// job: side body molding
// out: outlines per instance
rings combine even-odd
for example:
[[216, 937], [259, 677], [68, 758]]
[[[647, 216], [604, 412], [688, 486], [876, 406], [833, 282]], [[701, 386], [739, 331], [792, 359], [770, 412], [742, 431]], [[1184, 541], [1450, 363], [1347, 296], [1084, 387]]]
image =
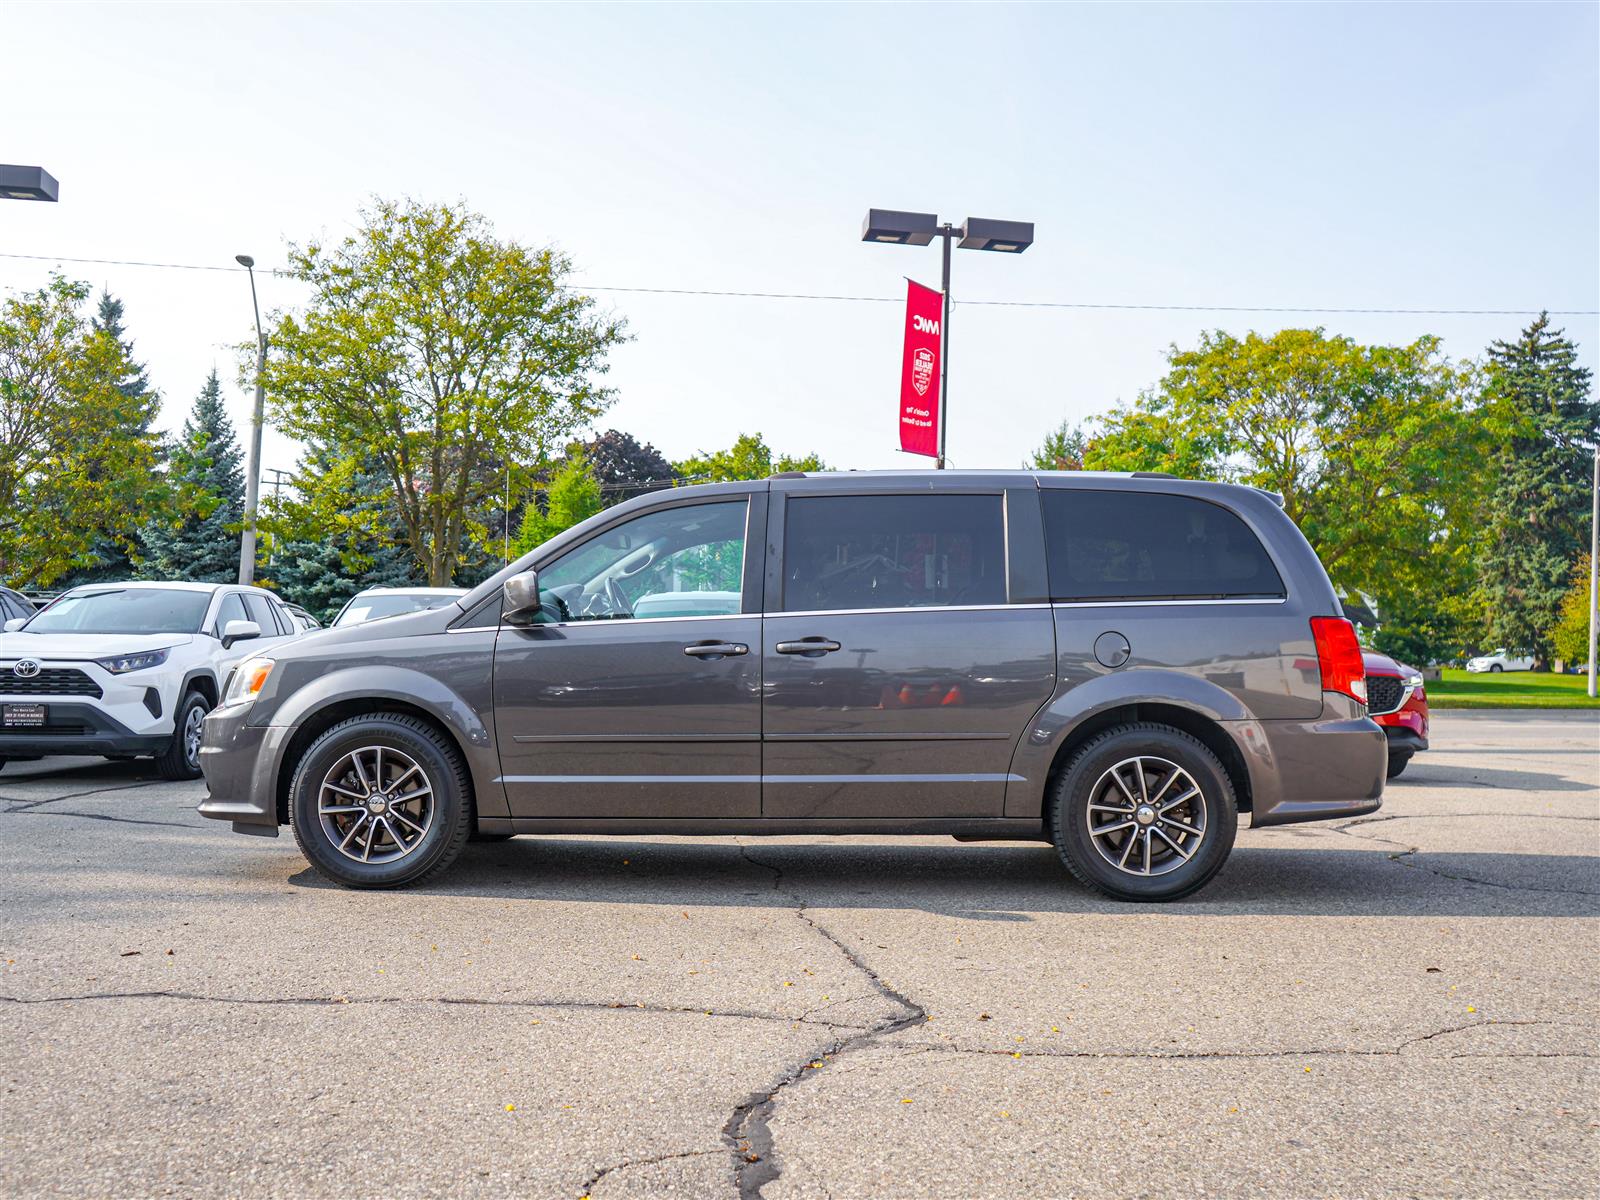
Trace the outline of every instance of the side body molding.
[[[491, 654], [464, 654], [460, 661], [482, 660], [475, 669], [463, 667], [453, 685], [440, 678], [437, 666], [429, 663], [427, 671], [396, 664], [365, 664], [343, 667], [309, 680], [295, 688], [271, 714], [270, 725], [277, 730], [301, 726], [328, 706], [353, 700], [372, 701], [393, 700], [425, 711], [447, 727], [462, 749], [473, 784], [478, 815], [492, 818], [509, 816], [503, 785], [496, 781], [501, 771], [493, 731], [481, 715], [489, 712], [489, 682], [491, 674]], [[278, 776], [289, 737], [280, 737], [274, 763], [273, 795], [283, 782]]]
[[[1005, 817], [1038, 817], [1043, 810], [1050, 770], [1061, 747], [1083, 723], [1111, 709], [1137, 703], [1158, 703], [1190, 710], [1198, 715], [1223, 724], [1249, 762], [1250, 756], [1242, 743], [1244, 729], [1257, 725], [1252, 713], [1229, 691], [1191, 673], [1154, 668], [1113, 670], [1078, 682], [1064, 678], [1052, 697], [1033, 719], [1017, 747], [1012, 762], [1013, 781], [1006, 786]], [[1248, 740], [1260, 743], [1259, 735]]]

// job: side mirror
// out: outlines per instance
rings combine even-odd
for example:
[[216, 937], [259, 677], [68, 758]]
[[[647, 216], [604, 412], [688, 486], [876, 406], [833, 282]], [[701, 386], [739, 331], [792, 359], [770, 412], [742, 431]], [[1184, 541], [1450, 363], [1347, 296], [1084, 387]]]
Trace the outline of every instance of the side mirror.
[[236, 642], [259, 638], [261, 634], [260, 626], [256, 622], [247, 620], [230, 620], [224, 625], [221, 641], [223, 648], [231, 648]]
[[12, 632], [21, 629], [27, 622], [27, 618], [11, 618], [4, 622], [4, 632]]
[[540, 604], [537, 570], [529, 569], [513, 575], [503, 582], [503, 606], [502, 615], [507, 618], [529, 620], [538, 611]]

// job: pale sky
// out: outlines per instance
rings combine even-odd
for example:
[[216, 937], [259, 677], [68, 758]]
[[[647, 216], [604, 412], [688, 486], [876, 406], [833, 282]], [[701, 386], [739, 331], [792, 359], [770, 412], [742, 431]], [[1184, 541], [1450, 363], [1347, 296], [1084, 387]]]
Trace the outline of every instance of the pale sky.
[[[12, 3], [0, 7], [6, 74], [0, 109], [0, 161], [46, 166], [61, 182], [59, 205], [0, 202], [0, 253], [230, 266], [236, 252], [279, 266], [285, 241], [342, 234], [370, 195], [468, 201], [509, 238], [562, 247], [590, 285], [897, 297], [905, 274], [937, 287], [938, 251], [860, 243], [868, 206], [1035, 221], [1037, 244], [1022, 256], [955, 252], [948, 452], [954, 467], [1016, 466], [1056, 423], [1104, 411], [1159, 379], [1168, 343], [1192, 346], [1200, 330], [1319, 325], [1367, 341], [1403, 342], [1432, 331], [1462, 357], [1525, 325], [1523, 316], [1310, 315], [961, 307], [961, 298], [1115, 304], [1593, 310], [1600, 307], [1600, 31], [1596, 5], [688, 6], [85, 5]], [[604, 294], [636, 337], [612, 358], [617, 405], [604, 419], [679, 458], [759, 429], [779, 451], [816, 451], [841, 468], [926, 465], [897, 451], [899, 304]], [[62, 263], [62, 271], [122, 297], [130, 331], [176, 428], [213, 363], [220, 367], [241, 429], [249, 409], [231, 347], [254, 336], [244, 273]], [[52, 264], [0, 256], [0, 291], [41, 286]], [[1594, 367], [1600, 319], [1559, 317]], [[299, 285], [258, 274], [265, 307], [295, 305]], [[296, 446], [269, 432], [265, 466], [293, 468]]]

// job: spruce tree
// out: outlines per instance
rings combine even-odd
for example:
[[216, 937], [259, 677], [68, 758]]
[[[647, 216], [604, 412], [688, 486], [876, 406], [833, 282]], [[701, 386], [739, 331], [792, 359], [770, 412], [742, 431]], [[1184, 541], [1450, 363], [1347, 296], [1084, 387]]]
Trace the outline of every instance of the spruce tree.
[[203, 582], [225, 582], [237, 579], [244, 500], [242, 453], [222, 402], [218, 377], [214, 369], [196, 400], [171, 455], [167, 479], [171, 494], [168, 513], [146, 526], [143, 572], [146, 578]]
[[1578, 363], [1577, 346], [1542, 313], [1515, 341], [1498, 341], [1489, 348], [1487, 395], [1515, 431], [1501, 444], [1492, 464], [1495, 483], [1488, 506], [1480, 563], [1480, 583], [1488, 615], [1489, 644], [1535, 655], [1540, 667], [1548, 660], [1572, 566], [1586, 543], [1590, 480], [1590, 450], [1600, 428], [1600, 409], [1591, 392], [1591, 372]]
[[[158, 462], [163, 454], [162, 440], [154, 427], [160, 411], [160, 395], [150, 387], [146, 366], [135, 359], [132, 342], [124, 326], [124, 309], [121, 301], [103, 289], [91, 327], [93, 334], [111, 339], [120, 350], [121, 372], [114, 385], [129, 402], [122, 410], [122, 427], [113, 432], [116, 437], [148, 443]], [[141, 527], [156, 496], [123, 508], [120, 520], [102, 532], [90, 550], [90, 561], [59, 579], [56, 586], [63, 589], [85, 583], [121, 581], [135, 574], [130, 549], [136, 549]]]

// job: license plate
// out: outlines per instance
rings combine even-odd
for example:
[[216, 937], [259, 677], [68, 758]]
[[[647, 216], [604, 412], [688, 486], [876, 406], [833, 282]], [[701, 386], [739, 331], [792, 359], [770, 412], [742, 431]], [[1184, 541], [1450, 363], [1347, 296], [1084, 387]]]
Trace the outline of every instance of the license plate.
[[7, 704], [0, 707], [0, 727], [13, 728], [33, 728], [42, 727], [46, 724], [47, 706], [43, 704]]

